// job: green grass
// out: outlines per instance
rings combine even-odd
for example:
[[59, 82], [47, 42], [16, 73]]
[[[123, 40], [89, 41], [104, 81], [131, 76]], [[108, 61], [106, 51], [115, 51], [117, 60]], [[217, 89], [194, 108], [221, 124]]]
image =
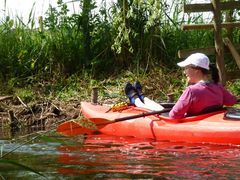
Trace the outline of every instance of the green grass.
[[[50, 6], [44, 17], [39, 18], [40, 28], [35, 28], [33, 8], [29, 13], [28, 23], [23, 23], [20, 17], [12, 18], [8, 16], [0, 22], [0, 81], [2, 94], [16, 94], [26, 101], [36, 100], [41, 96], [46, 96], [50, 99], [58, 99], [64, 101], [74, 98], [80, 99], [87, 98], [91, 95], [91, 87], [99, 86], [99, 93], [102, 98], [113, 97], [124, 97], [123, 89], [125, 82], [138, 79], [143, 83], [146, 94], [152, 98], [156, 98], [160, 101], [165, 100], [168, 93], [174, 93], [176, 99], [184, 88], [184, 78], [176, 65], [179, 60], [177, 56], [177, 50], [184, 49], [213, 46], [213, 32], [209, 30], [181, 31], [181, 24], [196, 23], [201, 23], [205, 21], [200, 13], [183, 17], [183, 2], [174, 1], [169, 4], [165, 4], [161, 1], [134, 1], [129, 5], [127, 0], [123, 5], [120, 1], [107, 10], [103, 5], [98, 13], [95, 12], [94, 1], [80, 0], [82, 12], [78, 14], [68, 15], [67, 5], [60, 0], [57, 7]], [[227, 70], [236, 70], [231, 56], [226, 56], [226, 63]], [[235, 82], [228, 82], [234, 93], [239, 94], [239, 84]], [[239, 28], [232, 33], [234, 42], [239, 42]], [[215, 61], [214, 57], [210, 57], [211, 61]]]

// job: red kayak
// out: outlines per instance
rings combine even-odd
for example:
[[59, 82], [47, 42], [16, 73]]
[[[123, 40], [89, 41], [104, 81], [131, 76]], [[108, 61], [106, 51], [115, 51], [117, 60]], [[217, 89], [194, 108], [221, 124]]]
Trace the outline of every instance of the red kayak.
[[[203, 143], [226, 144], [231, 144], [240, 145], [240, 119], [237, 118], [229, 119], [224, 116], [226, 114], [226, 110], [218, 111], [196, 116], [188, 117], [182, 119], [172, 120], [165, 116], [154, 113], [149, 110], [132, 106], [130, 106], [122, 110], [113, 112], [113, 111], [109, 106], [103, 105], [95, 105], [88, 102], [81, 102], [81, 111], [83, 116], [94, 122], [97, 125], [98, 131], [104, 134], [118, 136], [133, 136], [139, 138], [152, 138], [161, 141], [182, 142]], [[71, 127], [61, 127], [57, 130], [67, 135], [74, 135], [81, 134], [81, 127], [78, 128], [78, 124], [71, 124]], [[129, 118], [131, 120], [125, 120]]]

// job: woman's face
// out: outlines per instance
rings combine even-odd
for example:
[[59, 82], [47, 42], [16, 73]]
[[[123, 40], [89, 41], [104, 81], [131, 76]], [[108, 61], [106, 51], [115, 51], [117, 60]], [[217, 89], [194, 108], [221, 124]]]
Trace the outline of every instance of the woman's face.
[[190, 66], [186, 66], [184, 69], [184, 74], [186, 75], [187, 79], [187, 83], [190, 84], [194, 84], [201, 80], [201, 73], [200, 69], [198, 69], [195, 67]]

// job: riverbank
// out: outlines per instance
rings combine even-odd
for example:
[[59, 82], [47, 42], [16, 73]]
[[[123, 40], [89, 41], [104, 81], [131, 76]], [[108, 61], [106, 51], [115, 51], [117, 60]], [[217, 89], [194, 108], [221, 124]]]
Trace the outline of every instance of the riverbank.
[[[143, 87], [143, 91], [146, 96], [159, 102], [166, 102], [169, 98], [169, 94], [171, 94], [173, 101], [176, 101], [185, 87], [185, 78], [181, 70], [173, 72], [162, 68], [156, 68], [145, 74], [137, 74], [130, 71], [125, 71], [107, 78], [101, 79], [94, 79], [89, 76], [72, 76], [65, 79], [56, 79], [49, 82], [36, 82], [32, 84], [22, 85], [25, 87], [12, 87], [11, 92], [7, 95], [0, 96], [0, 125], [2, 129], [9, 129], [14, 132], [22, 128], [26, 129], [30, 132], [34, 130], [45, 130], [54, 124], [56, 125], [61, 122], [71, 119], [76, 119], [80, 117], [80, 105], [81, 101], [92, 101], [93, 89], [97, 87], [97, 99], [98, 103], [111, 105], [123, 102], [128, 102], [128, 98], [125, 96], [124, 89], [125, 83], [129, 81], [133, 83], [135, 80], [139, 80]], [[234, 95], [239, 96], [240, 94], [240, 79], [230, 79], [226, 86]]]

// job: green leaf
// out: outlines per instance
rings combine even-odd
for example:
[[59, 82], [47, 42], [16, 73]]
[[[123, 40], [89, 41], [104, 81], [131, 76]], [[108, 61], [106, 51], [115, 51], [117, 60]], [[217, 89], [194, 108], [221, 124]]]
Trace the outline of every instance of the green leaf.
[[9, 164], [19, 167], [20, 169], [32, 172], [46, 178], [48, 177], [45, 176], [41, 173], [33, 169], [22, 164], [18, 163], [14, 161], [4, 159], [0, 159], [0, 163], [3, 164]]
[[53, 137], [46, 136], [42, 136], [38, 138], [46, 142], [58, 143], [63, 144], [64, 144], [64, 141]]

